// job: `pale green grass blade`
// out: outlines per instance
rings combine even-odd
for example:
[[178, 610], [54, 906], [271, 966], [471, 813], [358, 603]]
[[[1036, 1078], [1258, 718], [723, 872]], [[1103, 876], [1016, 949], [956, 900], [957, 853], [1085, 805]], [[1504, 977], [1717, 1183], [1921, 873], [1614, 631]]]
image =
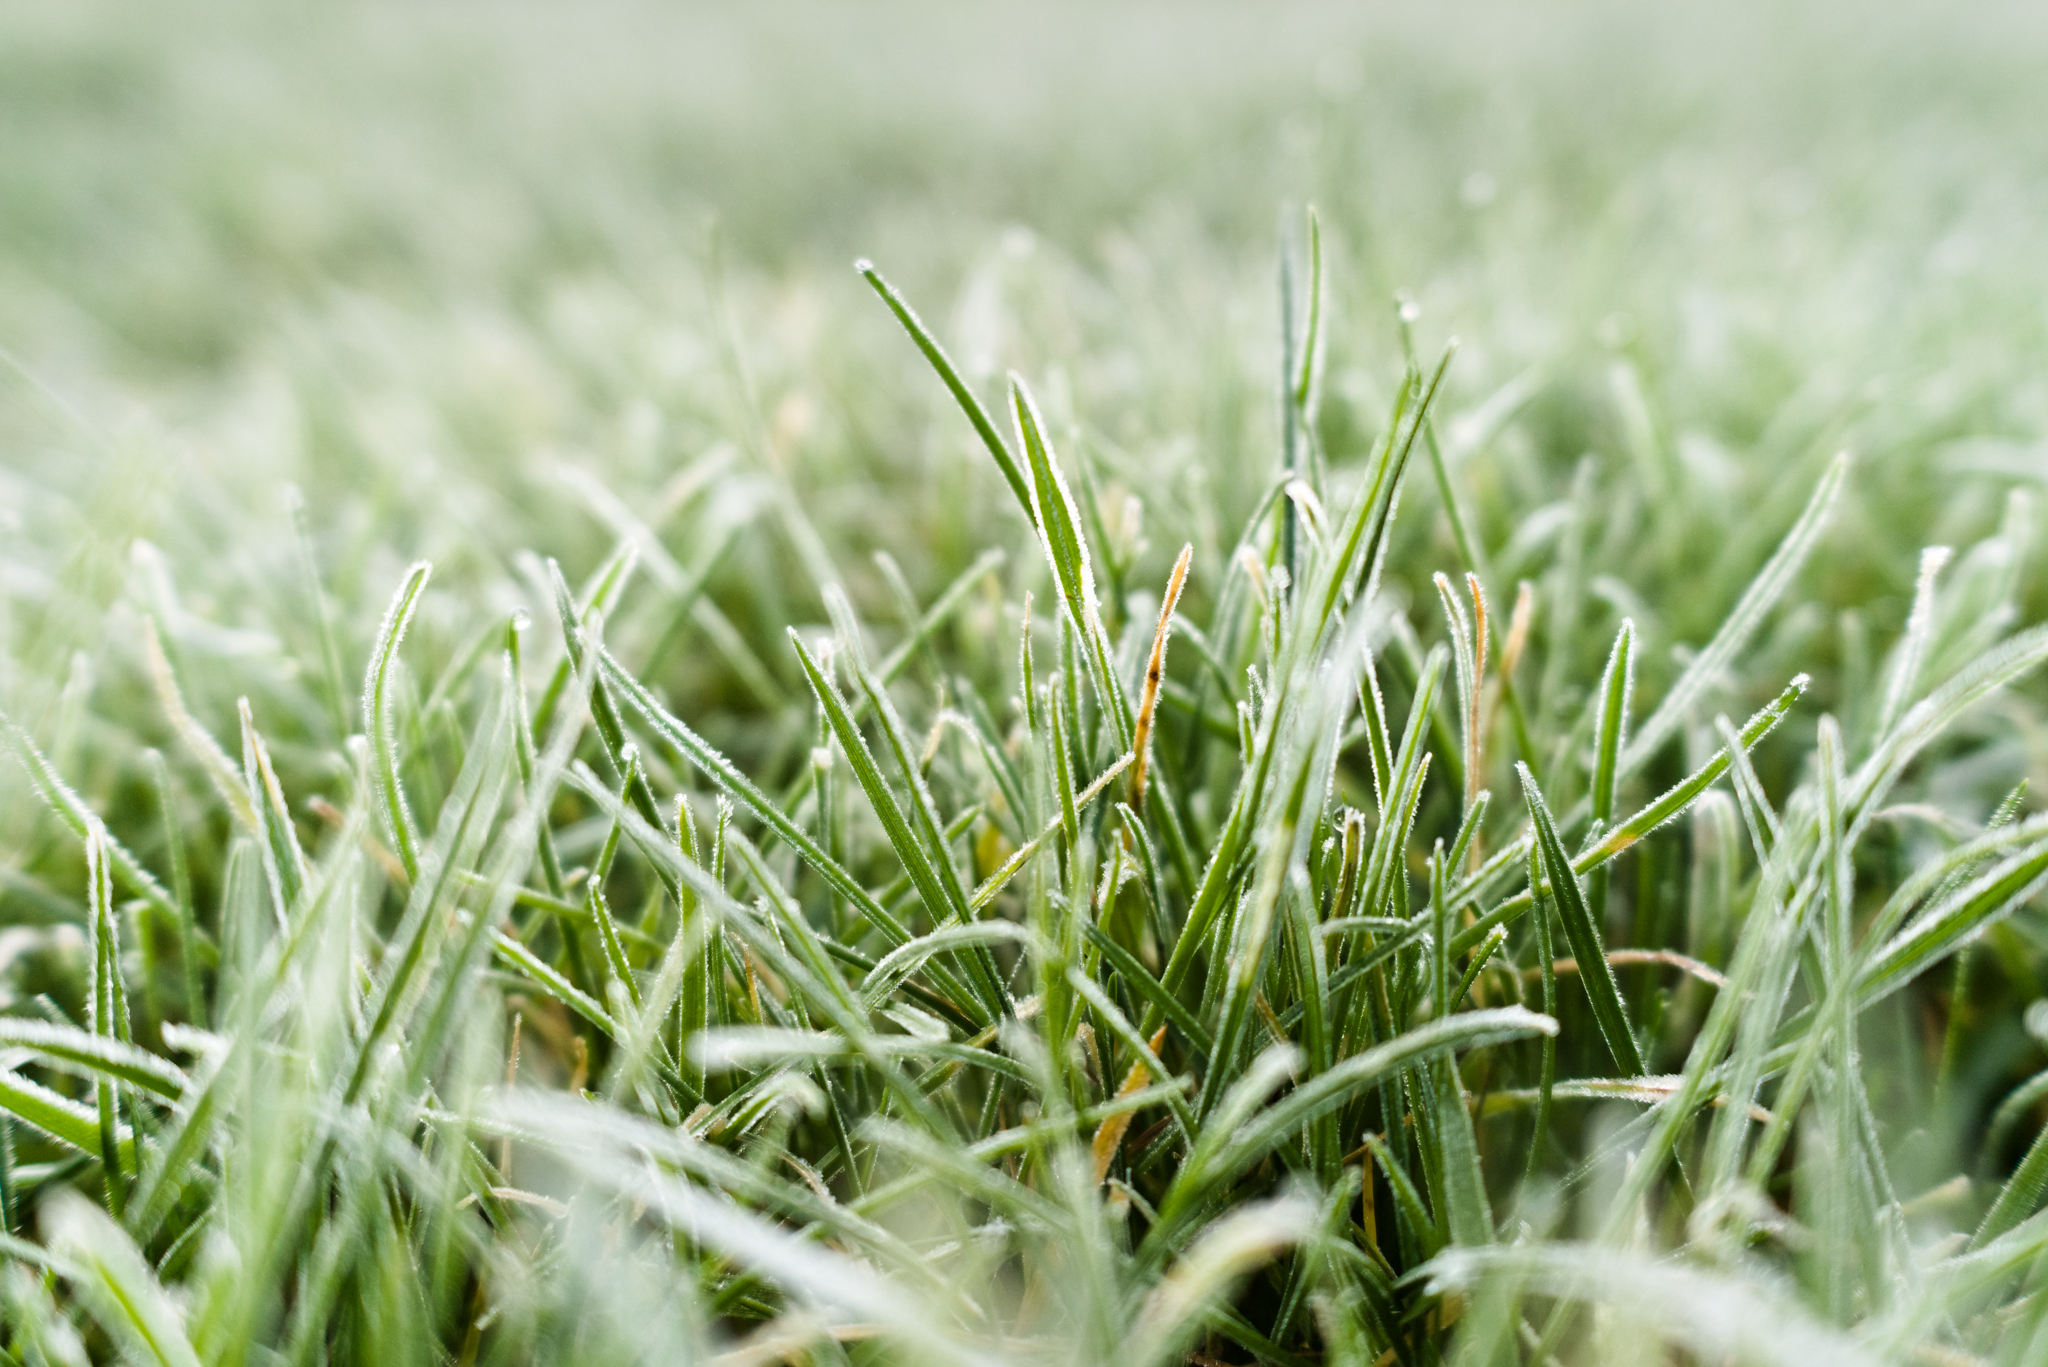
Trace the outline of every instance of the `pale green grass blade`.
[[51, 1245], [69, 1263], [74, 1284], [103, 1330], [134, 1359], [167, 1367], [199, 1367], [200, 1360], [186, 1334], [178, 1309], [151, 1272], [140, 1251], [117, 1225], [82, 1200], [68, 1197], [49, 1212]]
[[165, 844], [171, 868], [171, 891], [175, 906], [175, 923], [178, 935], [184, 1008], [188, 1022], [203, 1024], [208, 1017], [198, 955], [200, 937], [195, 918], [184, 831], [180, 820], [168, 766], [161, 753], [152, 749], [145, 754], [162, 817]]
[[1866, 1007], [1888, 995], [1955, 952], [1974, 934], [2025, 906], [2048, 881], [2048, 839], [2036, 839], [1916, 918], [1909, 927], [1884, 944], [1861, 974], [1856, 988], [1860, 1007]]
[[[354, 1101], [370, 1078], [386, 1036], [416, 1004], [426, 984], [415, 981], [423, 966], [432, 965], [449, 928], [444, 925], [444, 912], [460, 892], [462, 874], [476, 867], [489, 833], [489, 823], [515, 762], [501, 713], [495, 710], [481, 721], [455, 785], [442, 807], [432, 838], [416, 857], [414, 878], [403, 917], [390, 939], [383, 972], [366, 1009], [368, 1021], [345, 1087], [345, 1099]], [[484, 917], [475, 916], [471, 927], [483, 925]]]
[[0, 1046], [28, 1049], [92, 1075], [103, 1075], [173, 1101], [183, 1095], [189, 1081], [183, 1071], [157, 1055], [120, 1040], [47, 1022], [15, 1017], [0, 1017]]
[[415, 613], [433, 566], [423, 561], [413, 564], [392, 600], [371, 651], [369, 671], [362, 692], [363, 725], [371, 741], [374, 774], [383, 806], [384, 827], [410, 879], [419, 877], [418, 836], [399, 777], [398, 739], [393, 724], [392, 671], [403, 639]]
[[255, 815], [246, 786], [237, 776], [236, 769], [214, 737], [189, 712], [153, 617], [143, 618], [143, 640], [148, 666], [161, 704], [169, 721], [233, 816], [245, 830], [256, 830]]
[[[0, 712], [0, 725], [42, 801], [84, 842], [98, 819], [85, 801], [68, 786], [26, 732]], [[154, 908], [172, 919], [178, 916], [177, 903], [142, 863], [102, 826], [101, 834], [107, 858], [125, 883]]]
[[244, 780], [259, 818], [263, 840], [261, 847], [267, 880], [270, 884], [280, 930], [287, 933], [307, 878], [306, 862], [266, 745], [256, 727], [247, 697], [238, 700], [244, 756]]
[[1147, 1299], [1116, 1358], [1143, 1367], [1176, 1361], [1199, 1329], [1204, 1312], [1221, 1301], [1242, 1277], [1286, 1248], [1312, 1237], [1317, 1210], [1310, 1201], [1285, 1197], [1276, 1201], [1245, 1205], [1211, 1226]]
[[936, 633], [958, 610], [976, 586], [1003, 567], [1007, 560], [1007, 553], [998, 547], [985, 551], [932, 600], [931, 604], [913, 623], [905, 638], [885, 656], [875, 675], [885, 685], [899, 678], [919, 650], [927, 647]]
[[[125, 1010], [120, 998], [120, 945], [113, 901], [112, 877], [106, 832], [96, 817], [87, 828], [86, 845], [90, 913], [88, 942], [93, 964], [87, 1015], [87, 1028], [93, 1036], [115, 1045], [125, 1042]], [[94, 1069], [91, 1073], [97, 1105], [99, 1144], [108, 1205], [118, 1217], [125, 1205], [130, 1176], [123, 1169], [120, 1152], [119, 1088], [106, 1069]]]
[[1909, 708], [1893, 731], [1878, 741], [1871, 754], [1850, 778], [1851, 831], [1858, 833], [1911, 760], [1973, 707], [1998, 691], [2012, 685], [2048, 661], [2048, 625], [2038, 625], [2013, 636], [1977, 656], [1927, 696]]
[[1935, 628], [1935, 590], [1937, 577], [1953, 556], [1952, 549], [1943, 545], [1922, 549], [1918, 577], [1904, 635], [1897, 646], [1880, 707], [1872, 728], [1872, 734], [1881, 736], [1890, 732], [1900, 718], [1917, 683]]
[[[661, 823], [656, 801], [645, 777], [626, 762], [627, 742], [606, 685], [600, 680], [589, 692], [589, 715], [612, 769], [622, 777], [628, 799], [642, 818], [657, 828]], [[584, 671], [590, 651], [602, 652], [602, 629], [608, 601], [604, 587], [593, 591], [590, 608], [578, 613], [558, 565], [549, 562], [549, 574], [565, 648], [565, 664], [573, 671]], [[618, 592], [622, 592], [624, 576], [632, 564], [629, 560], [620, 571]]]
[[1734, 1276], [1585, 1245], [1537, 1243], [1510, 1247], [1445, 1250], [1417, 1273], [1435, 1290], [1470, 1289], [1492, 1274], [1512, 1273], [1534, 1294], [1603, 1305], [1644, 1332], [1707, 1361], [1733, 1360], [1785, 1367], [1876, 1367], [1880, 1361], [1852, 1338], [1816, 1320], [1781, 1293]]
[[[1333, 551], [1317, 574], [1322, 583], [1305, 597], [1309, 639], [1321, 640], [1340, 609], [1361, 595], [1370, 602], [1378, 568], [1384, 556], [1400, 490], [1419, 430], [1432, 408], [1455, 349], [1455, 341], [1445, 351], [1425, 386], [1405, 385], [1397, 397], [1372, 468], [1373, 473], [1339, 535], [1332, 542]], [[1411, 390], [1415, 390], [1412, 416], [1408, 411]]]

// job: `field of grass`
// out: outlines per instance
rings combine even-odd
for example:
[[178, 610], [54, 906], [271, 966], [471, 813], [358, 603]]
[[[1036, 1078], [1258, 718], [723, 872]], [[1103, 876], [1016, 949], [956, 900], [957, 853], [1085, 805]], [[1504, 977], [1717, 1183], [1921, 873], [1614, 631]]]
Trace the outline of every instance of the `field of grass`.
[[214, 5], [196, 13], [99, 2], [0, 12], [0, 1359], [10, 1363], [618, 1363], [2037, 1364], [2048, 1354], [2048, 624], [2039, 503], [2048, 474], [2048, 21], [2022, 7], [1727, 9], [1166, 5]]

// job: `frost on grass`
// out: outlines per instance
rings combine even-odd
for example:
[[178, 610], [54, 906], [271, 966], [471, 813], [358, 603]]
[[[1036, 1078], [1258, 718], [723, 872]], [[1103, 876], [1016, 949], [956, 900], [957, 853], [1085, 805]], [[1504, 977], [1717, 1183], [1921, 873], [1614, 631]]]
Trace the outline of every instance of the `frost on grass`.
[[[1432, 310], [1359, 311], [1374, 265], [1353, 235], [1409, 233], [1353, 199], [1286, 229], [1277, 334], [1200, 299], [1200, 253], [1162, 263], [1224, 343], [1153, 301], [1117, 243], [1100, 278], [1019, 237], [971, 264], [950, 314], [863, 262], [842, 299], [745, 261], [686, 300], [586, 284], [495, 320], [436, 321], [300, 302], [310, 359], [284, 395], [214, 394], [226, 417], [141, 500], [121, 445], [92, 445], [100, 486], [53, 463], [7, 479], [5, 863], [0, 889], [0, 1347], [16, 1361], [1461, 1362], [1644, 1360], [2032, 1362], [2040, 1358], [2048, 1164], [2039, 1045], [2019, 1028], [2042, 975], [2041, 628], [2028, 487], [1936, 459], [1954, 418], [1833, 392], [1823, 366], [1871, 362], [1843, 321], [1799, 386], [1711, 352], [1711, 300], [1692, 297], [1695, 351], [1671, 350], [1603, 301], [1597, 351], [1533, 350], [1515, 321], [1593, 306], [1527, 290], [1552, 245], [1537, 226], [1458, 322], [1472, 346], [1425, 353]], [[1463, 242], [1525, 193], [1502, 167], [1440, 238]], [[270, 464], [298, 432], [308, 495], [288, 503]]]

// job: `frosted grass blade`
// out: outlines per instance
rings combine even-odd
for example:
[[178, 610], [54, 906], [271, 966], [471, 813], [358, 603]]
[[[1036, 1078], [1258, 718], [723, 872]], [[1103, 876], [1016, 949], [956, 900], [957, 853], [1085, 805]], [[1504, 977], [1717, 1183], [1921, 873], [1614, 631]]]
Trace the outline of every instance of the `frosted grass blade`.
[[1621, 1076], [1641, 1076], [1647, 1071], [1606, 958], [1604, 945], [1546, 803], [1525, 763], [1517, 766], [1535, 827], [1538, 855], [1568, 941], [1579, 966], [1579, 976], [1606, 1046]]
[[399, 777], [400, 762], [393, 723], [392, 672], [398, 652], [432, 570], [431, 563], [422, 560], [411, 567], [392, 600], [373, 646], [362, 698], [363, 724], [371, 744], [374, 776], [382, 806], [383, 824], [409, 879], [417, 881], [419, 874], [418, 836]]

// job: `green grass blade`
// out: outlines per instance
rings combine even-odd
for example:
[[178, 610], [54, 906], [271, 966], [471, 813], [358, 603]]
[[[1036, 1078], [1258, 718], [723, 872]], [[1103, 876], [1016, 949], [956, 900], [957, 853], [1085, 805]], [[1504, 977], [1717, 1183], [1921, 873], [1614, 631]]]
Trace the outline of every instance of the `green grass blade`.
[[[1717, 751], [1704, 765], [1600, 839], [1597, 844], [1570, 862], [1574, 871], [1582, 877], [1617, 856], [1656, 829], [1680, 815], [1721, 776], [1729, 771], [1733, 750], [1749, 751], [1776, 728], [1803, 694], [1810, 681], [1804, 674], [1795, 677], [1775, 699], [1751, 717], [1737, 735], [1738, 746]], [[1532, 893], [1525, 891], [1488, 910], [1453, 938], [1454, 953], [1466, 953], [1495, 926], [1506, 923], [1529, 909]], [[1496, 866], [1504, 866], [1528, 854], [1527, 836], [1523, 840], [1500, 850], [1474, 880], [1487, 878]], [[1453, 896], [1462, 899], [1462, 891], [1454, 890]]]
[[661, 738], [677, 750], [728, 797], [770, 828], [865, 918], [897, 944], [906, 943], [912, 936], [853, 876], [726, 758], [660, 704], [654, 696], [600, 647], [596, 657], [600, 674]]
[[1041, 541], [1071, 618], [1081, 634], [1094, 689], [1120, 749], [1128, 750], [1133, 743], [1135, 720], [1119, 674], [1115, 668], [1099, 610], [1092, 558], [1066, 478], [1045, 437], [1043, 420], [1023, 379], [1012, 373], [1010, 389], [1012, 419], [1031, 471], [1031, 489]]
[[1150, 1009], [1172, 1024], [1191, 1048], [1205, 1058], [1213, 1055], [1213, 1041], [1209, 1032], [1192, 1012], [1129, 952], [1093, 924], [1084, 924], [1083, 930], [1090, 944], [1126, 984], [1150, 1003]]
[[0, 1046], [27, 1049], [93, 1074], [147, 1090], [170, 1101], [182, 1096], [189, 1081], [182, 1070], [158, 1056], [120, 1040], [45, 1021], [14, 1017], [0, 1017]]
[[[95, 817], [88, 828], [86, 843], [90, 910], [88, 945], [93, 965], [86, 1020], [91, 1035], [115, 1045], [121, 1022], [118, 998], [120, 950], [105, 829]], [[120, 1127], [118, 1086], [105, 1070], [95, 1069], [93, 1075], [99, 1144], [109, 1206], [118, 1216], [125, 1204], [129, 1178], [122, 1165], [118, 1138]]]
[[163, 644], [154, 618], [144, 617], [143, 640], [147, 662], [159, 699], [174, 730], [200, 765], [236, 822], [245, 830], [256, 830], [256, 819], [246, 786], [238, 777], [234, 766], [213, 736], [189, 712]]
[[1999, 1193], [1970, 1240], [1970, 1249], [1981, 1249], [2031, 1216], [2040, 1205], [2044, 1191], [2048, 1191], [2048, 1128], [2044, 1128], [2031, 1145]]
[[198, 957], [199, 934], [194, 913], [184, 831], [180, 820], [168, 766], [160, 752], [151, 749], [146, 756], [162, 819], [165, 844], [171, 868], [171, 891], [175, 906], [175, 922], [179, 943], [184, 1005], [188, 1022], [202, 1025], [208, 1016]]
[[[940, 924], [968, 919], [965, 895], [957, 889], [957, 871], [952, 897], [926, 843], [919, 841], [835, 684], [792, 628], [788, 635], [817, 701], [904, 870], [912, 880], [932, 917]], [[988, 1024], [1004, 1012], [1000, 996], [987, 996], [992, 984], [983, 981], [977, 1002]], [[915, 781], [917, 767], [911, 755], [898, 755]], [[900, 944], [909, 942], [908, 932], [891, 936]], [[951, 870], [950, 860], [942, 846], [939, 851]], [[873, 902], [863, 892], [861, 900]]]
[[[25, 731], [0, 712], [0, 725], [43, 803], [84, 842], [97, 818], [85, 801], [69, 787]], [[174, 919], [178, 914], [176, 902], [142, 863], [102, 826], [102, 837], [107, 857], [126, 884], [158, 911]]]
[[1863, 1009], [1890, 994], [1955, 952], [1977, 932], [2020, 909], [2048, 883], [2048, 838], [2031, 842], [1924, 913], [1880, 949], [1859, 977], [1856, 994]]
[[393, 723], [392, 672], [403, 637], [414, 616], [433, 566], [422, 560], [411, 567], [392, 600], [378, 632], [363, 690], [362, 700], [364, 732], [370, 737], [374, 778], [382, 805], [383, 825], [410, 880], [418, 881], [419, 873], [418, 836], [399, 777], [398, 742]]
[[542, 960], [521, 942], [500, 931], [492, 933], [493, 952], [507, 968], [531, 980], [544, 991], [596, 1027], [608, 1037], [619, 1035], [617, 1024], [599, 1003], [569, 982], [567, 978]]
[[[1143, 1065], [1154, 1079], [1167, 1079], [1171, 1073], [1141, 1034], [1098, 984], [1074, 966], [1066, 971], [1069, 983], [1114, 1036], [1130, 1051], [1133, 1061]], [[1195, 1117], [1177, 1087], [1165, 1091], [1164, 1098], [1184, 1136], [1192, 1143], [1197, 1133]]]
[[1695, 701], [1727, 670], [1800, 571], [1824, 531], [1847, 476], [1850, 460], [1846, 452], [1833, 459], [1801, 514], [1708, 643], [1688, 665], [1624, 749], [1617, 764], [1623, 776], [1637, 771], [1684, 721]]
[[[1599, 690], [1594, 747], [1594, 767], [1589, 795], [1592, 819], [1603, 831], [1614, 818], [1619, 760], [1626, 742], [1629, 706], [1634, 680], [1634, 622], [1624, 617], [1611, 650]], [[1604, 866], [1588, 874], [1587, 899], [1595, 924], [1604, 922], [1608, 887], [1608, 869]]]
[[[1446, 1020], [1434, 1021], [1343, 1060], [1327, 1072], [1305, 1082], [1254, 1115], [1247, 1113], [1234, 1128], [1226, 1122], [1240, 1117], [1229, 1108], [1219, 1109], [1215, 1122], [1208, 1125], [1161, 1208], [1162, 1221], [1170, 1222], [1202, 1193], [1242, 1171], [1315, 1118], [1344, 1104], [1357, 1092], [1404, 1069], [1445, 1054], [1557, 1031], [1556, 1021], [1518, 1006], [1462, 1013]], [[1271, 1079], [1257, 1077], [1271, 1091]]]
[[260, 822], [263, 839], [260, 847], [280, 929], [287, 932], [307, 878], [306, 862], [265, 743], [256, 728], [247, 697], [237, 700], [244, 754], [244, 778]]
[[128, 1358], [168, 1367], [200, 1367], [200, 1359], [187, 1336], [175, 1304], [151, 1272], [140, 1251], [117, 1224], [81, 1200], [72, 1198], [58, 1202], [48, 1215], [52, 1248], [73, 1267], [73, 1283], [108, 1336], [122, 1345]]
[[987, 411], [959, 373], [953, 362], [905, 299], [881, 275], [871, 263], [862, 258], [854, 266], [896, 316], [964, 412], [1034, 527], [1038, 521], [1031, 488]]
[[1578, 975], [1607, 1048], [1621, 1077], [1641, 1076], [1647, 1071], [1606, 958], [1599, 927], [1595, 924], [1548, 807], [1526, 764], [1518, 764], [1518, 770], [1529, 805], [1541, 864], [1579, 968]]
[[[0, 1069], [0, 1106], [25, 1123], [84, 1154], [103, 1159], [98, 1113], [9, 1070]], [[129, 1145], [125, 1130], [116, 1130], [116, 1141], [123, 1149]]]

